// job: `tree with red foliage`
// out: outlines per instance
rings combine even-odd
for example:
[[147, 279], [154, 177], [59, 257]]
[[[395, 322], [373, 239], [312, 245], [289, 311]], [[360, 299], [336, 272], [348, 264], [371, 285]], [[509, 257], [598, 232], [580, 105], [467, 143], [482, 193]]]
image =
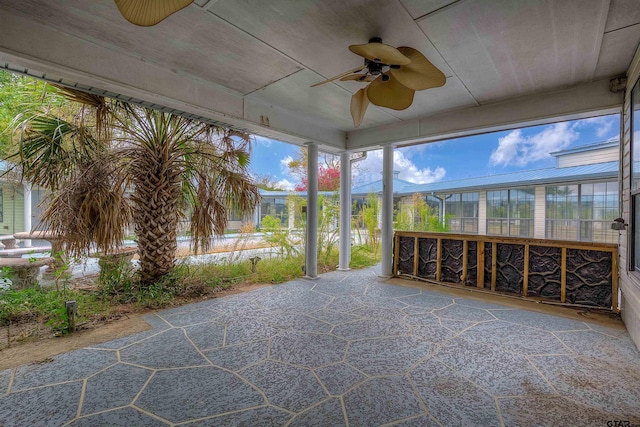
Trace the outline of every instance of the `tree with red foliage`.
[[[332, 167], [328, 166], [320, 166], [318, 173], [318, 191], [337, 191], [340, 187], [340, 168], [336, 166]], [[308, 179], [306, 176], [302, 178], [302, 183], [295, 185], [295, 191], [306, 191], [308, 187]]]
[[[327, 153], [320, 153], [318, 160], [319, 164], [318, 177], [318, 191], [338, 191], [340, 187], [340, 165], [338, 157]], [[306, 191], [308, 187], [307, 167], [308, 161], [308, 153], [305, 147], [300, 147], [295, 157], [287, 164], [291, 174], [299, 178], [300, 183], [295, 186], [294, 191]]]

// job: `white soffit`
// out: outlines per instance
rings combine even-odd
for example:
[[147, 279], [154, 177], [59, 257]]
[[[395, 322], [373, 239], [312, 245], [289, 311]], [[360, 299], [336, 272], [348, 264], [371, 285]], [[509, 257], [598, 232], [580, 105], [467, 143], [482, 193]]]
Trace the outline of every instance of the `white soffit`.
[[400, 0], [401, 2], [414, 19], [417, 19], [431, 13], [435, 12], [453, 4], [457, 3], [462, 0]]
[[[363, 64], [363, 59], [348, 50], [348, 45], [367, 43], [371, 37], [381, 36], [384, 43], [394, 46], [409, 46], [419, 50], [449, 77], [451, 72], [445, 62], [414, 21], [407, 11], [395, 1], [381, 0], [325, 0], [321, 1], [309, 0], [300, 0], [285, 2], [258, 2], [247, 0], [237, 0], [230, 2], [219, 1], [209, 7], [209, 11], [292, 58], [305, 67], [314, 71], [324, 78], [329, 78]], [[349, 81], [338, 83], [352, 92], [358, 90], [359, 86], [352, 86]]]
[[611, 0], [605, 28], [605, 32], [609, 32], [640, 23], [640, 3], [636, 0]]
[[22, 14], [42, 24], [78, 38], [157, 65], [221, 85], [244, 94], [265, 86], [301, 69], [295, 62], [243, 32], [238, 31], [226, 22], [195, 7], [187, 7], [156, 26], [140, 27], [133, 25], [121, 17], [111, 0], [104, 1], [70, 0], [59, 1], [23, 0], [2, 1], [4, 7]]
[[[421, 91], [415, 92], [413, 104], [405, 110], [398, 111], [386, 109], [381, 109], [403, 120], [408, 120], [427, 116], [445, 111], [478, 105], [466, 88], [456, 77], [448, 77], [446, 84], [442, 87]], [[368, 109], [367, 114], [370, 114]]]
[[[620, 73], [620, 70], [626, 70], [630, 64], [630, 60], [625, 53], [634, 51], [640, 42], [640, 24], [626, 27], [621, 29], [609, 32], [604, 34], [601, 51], [595, 74], [595, 78], [609, 78]], [[637, 6], [640, 8], [640, 1]]]
[[597, 0], [585, 0], [577, 2], [546, 0], [537, 1], [521, 0], [469, 0], [454, 4], [448, 8], [417, 21], [422, 29], [478, 102], [483, 103], [570, 86], [591, 80], [595, 70], [608, 9], [608, 2]]
[[[270, 85], [245, 97], [248, 101], [255, 100], [264, 104], [270, 104], [282, 106], [296, 105], [296, 109], [291, 114], [303, 116], [321, 126], [343, 130], [352, 128], [353, 124], [349, 108], [352, 93], [336, 85], [328, 84], [319, 91], [320, 87], [313, 88], [309, 87], [318, 81], [318, 75], [308, 70], [303, 70], [280, 81]], [[364, 122], [364, 126], [374, 126], [384, 124], [397, 119], [390, 115], [388, 109], [379, 109], [371, 105], [367, 111]], [[364, 85], [353, 82], [354, 87], [361, 87]]]
[[622, 105], [622, 92], [612, 93], [609, 89], [609, 80], [602, 80], [562, 90], [549, 92], [480, 106], [440, 113], [432, 116], [372, 128], [356, 130], [348, 133], [347, 149], [357, 150], [367, 146], [402, 145], [410, 145], [484, 133], [511, 129], [518, 127], [548, 124], [560, 121], [579, 119], [600, 115], [619, 113]]
[[[60, 76], [66, 83], [105, 92], [202, 117], [260, 134], [295, 143], [313, 140], [335, 152], [348, 146], [360, 149], [398, 142], [410, 143], [525, 124], [540, 123], [620, 108], [621, 96], [608, 92], [608, 79], [625, 72], [640, 37], [638, 0], [266, 0], [199, 0], [154, 27], [139, 28], [123, 20], [112, 0], [0, 0], [0, 67], [38, 69], [48, 76]], [[350, 95], [364, 85], [354, 82], [333, 82], [312, 89], [311, 85], [362, 64], [362, 58], [350, 52], [347, 46], [366, 42], [375, 35], [391, 46], [414, 46], [447, 75], [447, 84], [443, 87], [417, 92], [412, 106], [402, 112], [370, 106], [360, 129], [354, 130], [349, 111]]]

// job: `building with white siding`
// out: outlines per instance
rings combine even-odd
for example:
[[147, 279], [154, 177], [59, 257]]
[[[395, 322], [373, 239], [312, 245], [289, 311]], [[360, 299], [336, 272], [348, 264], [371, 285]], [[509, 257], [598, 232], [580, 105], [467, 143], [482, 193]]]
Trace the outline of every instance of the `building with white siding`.
[[618, 141], [587, 145], [552, 153], [556, 160], [556, 167], [419, 185], [408, 184], [400, 188], [394, 188], [394, 194], [401, 195], [401, 204], [411, 204], [415, 192], [423, 195], [425, 200], [441, 217], [450, 232], [581, 241], [618, 243], [618, 232], [611, 230], [611, 222], [620, 216], [619, 185]]
[[[565, 240], [618, 243], [618, 232], [611, 229], [611, 222], [620, 216], [620, 206], [618, 186], [619, 164], [618, 160], [619, 141], [608, 141], [551, 153], [556, 159], [556, 167], [425, 184], [415, 184], [399, 179], [397, 172], [393, 178], [394, 200], [394, 212], [399, 213], [403, 208], [412, 207], [415, 195], [419, 194], [439, 217], [449, 232]], [[254, 216], [259, 227], [261, 218], [267, 215], [278, 217], [283, 225], [292, 225], [288, 219], [287, 192], [275, 191], [262, 191], [263, 199], [259, 213]], [[353, 213], [355, 217], [370, 194], [382, 195], [382, 179], [372, 182], [356, 186], [352, 190]], [[303, 197], [307, 193], [297, 193]]]

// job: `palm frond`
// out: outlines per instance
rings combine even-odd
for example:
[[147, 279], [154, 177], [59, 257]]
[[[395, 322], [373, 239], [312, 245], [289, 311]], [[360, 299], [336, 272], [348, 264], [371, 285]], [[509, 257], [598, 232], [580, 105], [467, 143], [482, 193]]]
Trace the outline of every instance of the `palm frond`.
[[39, 185], [56, 191], [67, 176], [71, 174], [78, 163], [91, 156], [97, 146], [97, 142], [91, 133], [84, 127], [78, 127], [71, 123], [57, 117], [46, 115], [39, 115], [31, 119], [19, 145], [18, 151], [8, 158], [20, 165], [24, 177], [33, 184]]
[[125, 188], [116, 171], [117, 163], [103, 154], [77, 167], [74, 174], [67, 179], [64, 186], [54, 193], [50, 202], [42, 217], [41, 225], [62, 237], [68, 252], [75, 255], [85, 255], [95, 245], [98, 250], [107, 253], [114, 250], [122, 245], [125, 227], [131, 223], [131, 206], [125, 195]]

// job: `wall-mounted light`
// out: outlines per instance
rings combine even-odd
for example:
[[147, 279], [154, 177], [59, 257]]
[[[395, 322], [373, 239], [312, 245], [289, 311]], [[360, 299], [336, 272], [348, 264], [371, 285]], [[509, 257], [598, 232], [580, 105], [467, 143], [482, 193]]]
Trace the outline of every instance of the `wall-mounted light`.
[[614, 221], [611, 225], [611, 229], [614, 230], [623, 231], [629, 225], [625, 223], [625, 222], [623, 218], [620, 217], [613, 220]]

